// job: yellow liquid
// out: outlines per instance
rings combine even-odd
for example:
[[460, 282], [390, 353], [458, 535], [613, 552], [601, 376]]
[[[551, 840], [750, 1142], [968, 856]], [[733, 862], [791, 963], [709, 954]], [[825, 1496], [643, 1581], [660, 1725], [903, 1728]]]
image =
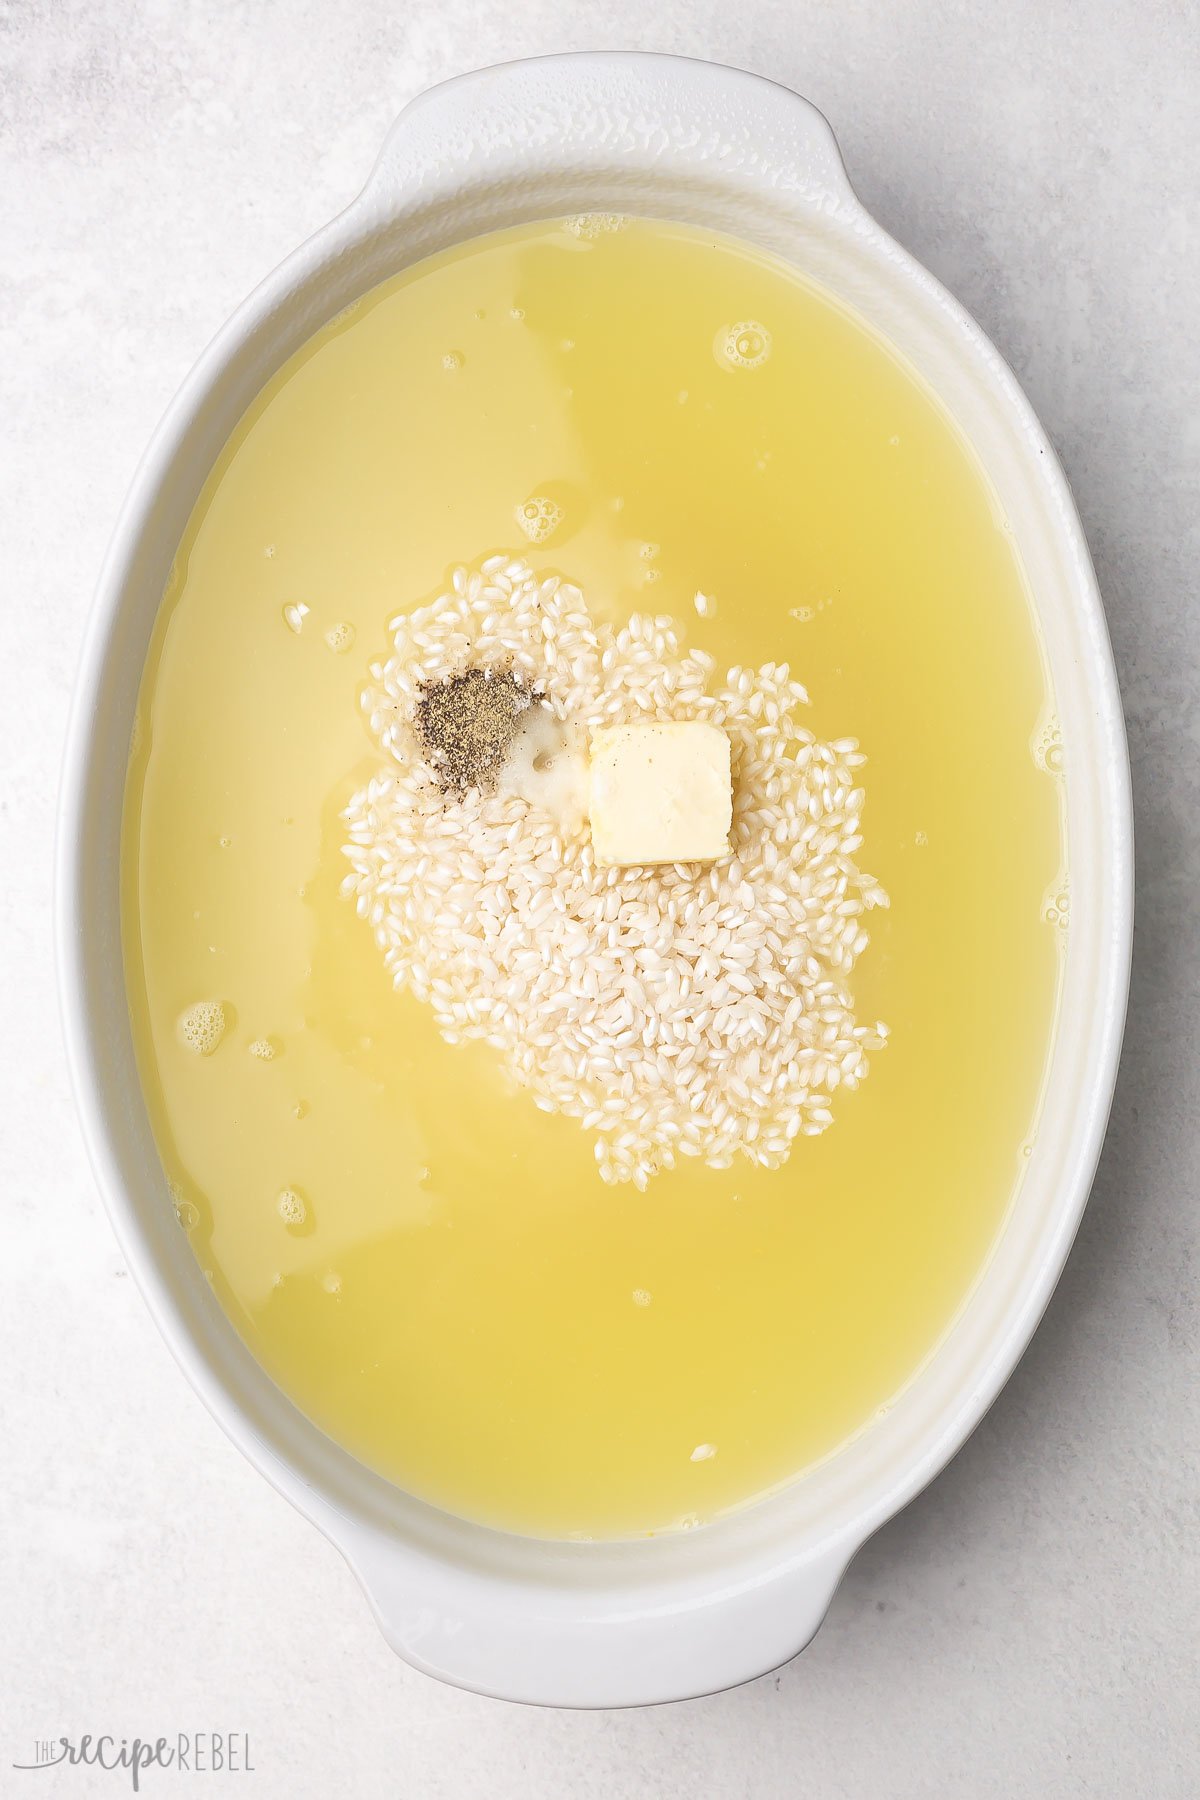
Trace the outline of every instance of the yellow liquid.
[[[198, 1257], [245, 1340], [282, 1388], [329, 1434], [397, 1483], [455, 1512], [530, 1534], [634, 1535], [708, 1518], [797, 1475], [872, 1421], [928, 1356], [977, 1277], [1010, 1203], [1034, 1121], [1056, 998], [1059, 929], [1046, 916], [1061, 860], [1058, 788], [1030, 748], [1048, 708], [1040, 649], [1010, 538], [971, 456], [938, 405], [878, 338], [779, 263], [685, 227], [639, 222], [590, 239], [550, 223], [483, 239], [391, 280], [316, 336], [254, 402], [225, 450], [188, 525], [147, 663], [126, 801], [124, 919], [130, 1005], [152, 1122]], [[448, 1048], [412, 997], [394, 994], [370, 931], [341, 896], [341, 808], [379, 763], [356, 703], [368, 661], [386, 651], [386, 618], [440, 590], [448, 567], [500, 547], [583, 584], [596, 613], [672, 612], [724, 666], [786, 659], [809, 688], [817, 734], [858, 736], [869, 757], [862, 863], [891, 893], [853, 978], [859, 1017], [893, 1029], [862, 1090], [838, 1098], [833, 1126], [778, 1170], [681, 1168], [638, 1191], [601, 1185], [585, 1133], [506, 1094], [486, 1047]], [[228, 1030], [210, 1057], [184, 1047], [179, 1015], [205, 998], [224, 1003]], [[771, 352], [758, 368], [730, 368], [713, 346], [733, 321], [765, 325]], [[534, 494], [554, 499], [565, 518], [544, 546], [522, 544], [513, 509]], [[289, 1229], [276, 1207], [285, 1188], [304, 1197], [306, 1224]], [[717, 600], [715, 617], [696, 617], [696, 590]]]

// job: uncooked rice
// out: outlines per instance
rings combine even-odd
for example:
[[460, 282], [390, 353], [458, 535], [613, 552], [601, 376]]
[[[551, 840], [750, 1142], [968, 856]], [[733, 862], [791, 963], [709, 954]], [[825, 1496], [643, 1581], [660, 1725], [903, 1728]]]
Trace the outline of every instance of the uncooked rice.
[[[689, 1155], [723, 1170], [740, 1154], [767, 1168], [784, 1163], [797, 1136], [816, 1136], [830, 1125], [835, 1092], [858, 1087], [887, 1027], [856, 1022], [848, 980], [868, 940], [864, 915], [888, 899], [875, 879], [857, 868], [863, 795], [856, 773], [864, 761], [853, 738], [821, 743], [796, 718], [807, 697], [784, 663], [733, 669], [716, 685], [712, 656], [680, 647], [680, 627], [670, 617], [635, 614], [621, 628], [594, 622], [579, 588], [502, 555], [454, 572], [449, 592], [431, 604], [392, 620], [393, 652], [372, 667], [362, 706], [389, 764], [356, 795], [346, 813], [351, 871], [343, 886], [373, 930], [395, 983], [428, 1004], [446, 1041], [485, 1040], [541, 1109], [576, 1118], [591, 1135], [601, 1176], [645, 1188], [651, 1176]], [[588, 833], [566, 834], [554, 818], [515, 794], [474, 789], [447, 801], [423, 763], [410, 720], [423, 683], [471, 665], [510, 668], [563, 718], [585, 728], [646, 720], [708, 719], [730, 735], [734, 791], [731, 853], [716, 864], [597, 869]]]

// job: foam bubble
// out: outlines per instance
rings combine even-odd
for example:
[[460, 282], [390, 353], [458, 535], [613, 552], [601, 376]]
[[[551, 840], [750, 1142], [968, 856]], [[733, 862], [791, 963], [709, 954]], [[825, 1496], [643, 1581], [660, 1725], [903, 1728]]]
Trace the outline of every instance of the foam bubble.
[[769, 358], [772, 344], [771, 333], [758, 321], [750, 319], [738, 321], [718, 331], [715, 347], [718, 360], [731, 368], [754, 369], [763, 365]]
[[200, 1219], [199, 1209], [191, 1200], [187, 1198], [179, 1184], [174, 1181], [169, 1181], [169, 1189], [175, 1214], [180, 1227], [189, 1234], [195, 1229]]
[[1069, 882], [1061, 875], [1050, 888], [1044, 901], [1043, 916], [1046, 922], [1064, 930], [1069, 927], [1070, 921], [1071, 899]]
[[333, 1296], [340, 1296], [342, 1289], [342, 1277], [335, 1271], [329, 1270], [322, 1279], [322, 1286], [325, 1292]]
[[286, 625], [293, 633], [298, 634], [302, 631], [305, 619], [308, 615], [310, 610], [308, 606], [301, 602], [286, 603], [282, 609], [282, 616]]
[[336, 654], [343, 654], [351, 648], [355, 640], [355, 631], [353, 626], [346, 622], [338, 622], [327, 629], [324, 635], [326, 644]]
[[651, 1304], [652, 1296], [649, 1291], [641, 1288], [635, 1288], [632, 1293], [632, 1298], [635, 1305], [642, 1308], [647, 1307]]
[[251, 1057], [264, 1062], [273, 1060], [278, 1053], [276, 1045], [269, 1037], [260, 1037], [251, 1042], [248, 1047]]
[[1048, 713], [1040, 722], [1032, 741], [1032, 752], [1036, 766], [1045, 772], [1055, 775], [1062, 774], [1064, 767], [1064, 759], [1061, 726], [1056, 716]]
[[527, 538], [534, 543], [540, 543], [548, 539], [561, 523], [564, 516], [562, 508], [546, 496], [532, 496], [514, 509], [514, 515], [517, 523]]
[[654, 561], [660, 553], [660, 545], [653, 542], [643, 542], [639, 548], [639, 556], [646, 561]]
[[615, 213], [594, 212], [570, 216], [564, 220], [564, 227], [573, 236], [583, 241], [624, 230], [628, 224], [627, 216]]
[[179, 1033], [186, 1047], [198, 1055], [207, 1057], [215, 1051], [225, 1033], [227, 1022], [225, 1010], [220, 1001], [204, 1000], [194, 1004], [181, 1015], [178, 1022]]
[[805, 606], [799, 606], [789, 610], [789, 617], [798, 622], [805, 623], [811, 621], [814, 616], [813, 608]]
[[308, 1211], [304, 1197], [294, 1188], [285, 1188], [279, 1194], [276, 1201], [276, 1209], [283, 1222], [290, 1227], [300, 1227], [307, 1221]]
[[442, 356], [442, 368], [448, 372], [455, 372], [462, 368], [464, 361], [463, 353], [456, 351], [450, 351]]

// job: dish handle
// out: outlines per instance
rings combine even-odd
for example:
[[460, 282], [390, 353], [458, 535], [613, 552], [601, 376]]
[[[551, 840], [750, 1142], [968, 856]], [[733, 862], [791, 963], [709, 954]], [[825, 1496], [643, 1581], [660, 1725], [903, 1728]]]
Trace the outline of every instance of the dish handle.
[[828, 212], [860, 213], [832, 128], [812, 102], [766, 78], [712, 63], [660, 54], [588, 52], [532, 58], [467, 73], [434, 86], [414, 98], [396, 118], [360, 199], [383, 215], [431, 204], [461, 206], [472, 189], [488, 194], [491, 210], [477, 221], [480, 230], [508, 222], [514, 199], [526, 218], [544, 217], [575, 195], [578, 211], [605, 207], [678, 216], [680, 202], [670, 194], [700, 183], [743, 198], [786, 197]]
[[850, 1556], [844, 1546], [745, 1578], [732, 1570], [723, 1579], [718, 1565], [667, 1584], [641, 1584], [621, 1571], [622, 1558], [649, 1547], [532, 1544], [480, 1532], [481, 1545], [515, 1545], [526, 1568], [457, 1563], [427, 1555], [361, 1520], [341, 1520], [331, 1533], [363, 1589], [387, 1643], [404, 1660], [430, 1676], [495, 1698], [569, 1708], [607, 1708], [651, 1704], [716, 1692], [768, 1673], [804, 1650], [824, 1619]]

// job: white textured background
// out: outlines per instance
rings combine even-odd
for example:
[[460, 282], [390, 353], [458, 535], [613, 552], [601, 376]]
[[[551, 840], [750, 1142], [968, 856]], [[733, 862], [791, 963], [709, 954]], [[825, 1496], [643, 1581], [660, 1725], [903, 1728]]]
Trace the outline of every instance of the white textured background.
[[[0, 0], [0, 1205], [0, 1794], [122, 1794], [123, 1775], [10, 1773], [42, 1734], [247, 1729], [257, 1772], [236, 1788], [265, 1795], [531, 1800], [805, 1796], [805, 1800], [1193, 1800], [1200, 1792], [1197, 1254], [1200, 718], [1197, 495], [1200, 490], [1200, 12], [1190, 0], [575, 0], [227, 0]], [[358, 189], [393, 113], [423, 86], [474, 65], [537, 51], [595, 47], [672, 49], [742, 64], [797, 86], [828, 112], [867, 206], [965, 301], [1016, 368], [1065, 459], [1098, 563], [1129, 716], [1139, 833], [1139, 927], [1130, 1034], [1107, 1151], [1079, 1243], [1041, 1333], [1002, 1399], [945, 1477], [860, 1553], [813, 1648], [777, 1676], [707, 1701], [626, 1714], [556, 1716], [442, 1690], [391, 1658], [339, 1557], [241, 1461], [182, 1382], [123, 1271], [81, 1154], [60, 1054], [48, 929], [52, 817], [64, 711], [90, 588], [134, 462], [166, 401], [202, 345], [257, 278]], [[144, 1793], [215, 1792], [218, 1781], [150, 1773]]]

